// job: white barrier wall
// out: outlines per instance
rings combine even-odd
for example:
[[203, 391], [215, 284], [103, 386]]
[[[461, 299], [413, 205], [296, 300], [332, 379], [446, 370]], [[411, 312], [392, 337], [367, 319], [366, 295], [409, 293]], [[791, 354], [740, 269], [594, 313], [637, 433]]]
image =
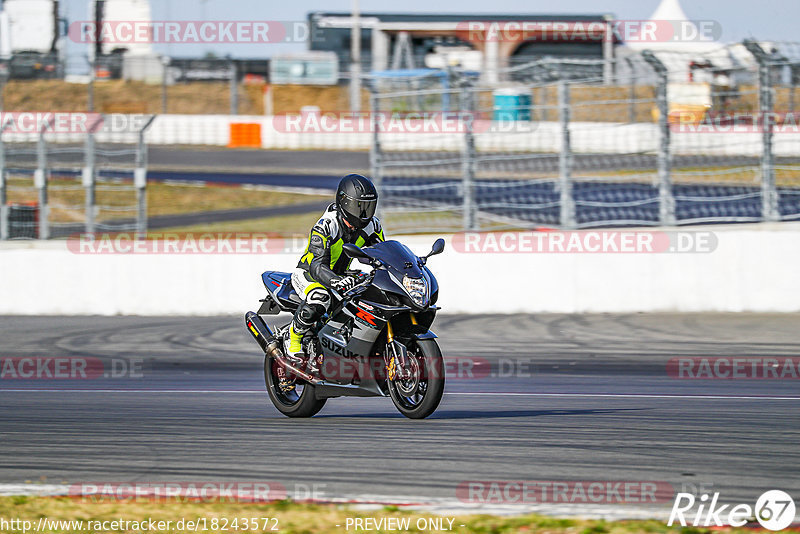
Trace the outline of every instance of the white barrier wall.
[[[286, 131], [285, 120], [269, 116], [221, 115], [158, 115], [146, 133], [145, 140], [150, 144], [227, 146], [230, 141], [230, 123], [257, 123], [261, 125], [263, 149], [369, 150], [373, 135], [367, 131], [353, 131], [353, 122], [327, 121], [330, 131], [317, 131], [310, 127], [319, 122], [302, 123], [303, 132]], [[659, 141], [657, 125], [653, 123], [572, 122], [570, 126], [572, 150], [580, 153], [614, 154], [656, 153]], [[690, 125], [671, 134], [671, 152], [676, 155], [737, 155], [758, 157], [761, 153], [761, 134], [756, 132], [737, 133], [722, 131], [711, 132]], [[476, 148], [483, 151], [506, 151], [527, 150], [537, 152], [558, 152], [561, 144], [560, 125], [556, 122], [521, 123], [526, 132], [488, 131], [492, 127], [489, 121], [483, 121], [476, 131]], [[419, 134], [422, 122], [410, 120], [402, 123], [404, 128], [415, 131], [394, 130], [381, 136], [382, 148], [386, 150], [461, 150], [464, 135], [456, 132], [434, 133], [429, 129]], [[144, 117], [115, 114], [107, 119], [108, 128], [121, 131], [100, 131], [97, 136], [98, 142], [137, 142], [136, 133], [144, 122]], [[779, 129], [774, 138], [774, 152], [776, 156], [800, 156], [800, 128]], [[84, 139], [80, 133], [47, 134], [48, 141], [79, 143]], [[6, 132], [2, 138], [8, 142], [35, 142], [38, 134]], [[503, 128], [514, 126], [506, 123]]]
[[[792, 224], [717, 230], [717, 249], [707, 253], [457, 253], [451, 236], [444, 254], [431, 258], [429, 265], [441, 284], [439, 305], [448, 313], [623, 312], [795, 312], [800, 311], [800, 227]], [[198, 315], [237, 314], [256, 308], [265, 293], [259, 276], [263, 270], [291, 270], [297, 262], [298, 253], [253, 255], [219, 254], [81, 254], [70, 251], [63, 241], [0, 244], [0, 314]], [[417, 236], [400, 239], [420, 255], [428, 251], [434, 237]]]

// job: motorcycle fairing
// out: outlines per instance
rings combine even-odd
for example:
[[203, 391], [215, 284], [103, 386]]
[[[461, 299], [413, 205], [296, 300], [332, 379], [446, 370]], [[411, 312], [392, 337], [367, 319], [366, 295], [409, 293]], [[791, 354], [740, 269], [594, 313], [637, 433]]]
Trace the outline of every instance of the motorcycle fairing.
[[262, 280], [271, 297], [287, 311], [292, 311], [296, 309], [301, 302], [300, 297], [295, 292], [291, 282], [291, 273], [276, 271], [267, 271], [262, 274]]

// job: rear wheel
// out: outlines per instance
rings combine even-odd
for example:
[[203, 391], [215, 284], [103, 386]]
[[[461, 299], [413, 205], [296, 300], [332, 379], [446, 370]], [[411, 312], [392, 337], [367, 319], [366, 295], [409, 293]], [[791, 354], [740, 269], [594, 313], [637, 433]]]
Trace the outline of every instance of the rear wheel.
[[414, 419], [426, 418], [436, 410], [443, 396], [445, 378], [443, 358], [437, 343], [433, 338], [424, 340], [414, 340], [407, 346], [409, 362], [410, 377], [406, 379], [398, 379], [388, 381], [389, 392], [393, 402], [398, 410], [406, 417]]
[[324, 406], [327, 399], [316, 399], [314, 386], [287, 374], [284, 368], [273, 357], [265, 356], [264, 367], [266, 387], [270, 398], [275, 407], [284, 415], [294, 418], [302, 418], [311, 417], [319, 412]]

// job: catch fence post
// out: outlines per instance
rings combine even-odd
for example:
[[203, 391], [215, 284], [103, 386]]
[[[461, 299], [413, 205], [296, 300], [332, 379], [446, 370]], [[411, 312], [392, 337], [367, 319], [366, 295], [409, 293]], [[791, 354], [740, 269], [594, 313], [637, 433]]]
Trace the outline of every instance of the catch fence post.
[[572, 165], [572, 159], [569, 124], [570, 120], [570, 101], [569, 86], [564, 79], [558, 81], [558, 104], [561, 144], [559, 155], [559, 179], [560, 203], [560, 226], [565, 229], [571, 229], [576, 226], [575, 207], [572, 188], [572, 179], [571, 175]]
[[96, 66], [96, 59], [89, 59], [89, 67], [90, 71], [89, 76], [89, 80], [87, 86], [87, 107], [89, 112], [94, 112], [95, 104], [95, 88]]
[[669, 106], [667, 90], [668, 84], [668, 71], [665, 65], [650, 51], [644, 51], [641, 56], [654, 70], [658, 78], [656, 93], [656, 101], [659, 114], [658, 126], [659, 142], [657, 157], [657, 171], [659, 194], [659, 221], [662, 226], [671, 226], [676, 224], [676, 210], [671, 177], [671, 134], [669, 124]]
[[152, 124], [157, 116], [153, 114], [141, 129], [138, 134], [138, 141], [136, 155], [136, 166], [134, 170], [134, 185], [136, 189], [137, 197], [137, 206], [136, 231], [143, 239], [147, 231], [147, 203], [146, 196], [147, 174], [148, 159], [147, 146], [145, 142], [145, 134], [147, 130]]
[[761, 169], [762, 215], [762, 221], [776, 221], [780, 219], [778, 194], [775, 181], [775, 167], [773, 145], [774, 98], [771, 75], [771, 69], [772, 63], [768, 55], [756, 41], [746, 39], [743, 44], [748, 51], [754, 56], [758, 64], [759, 115], [756, 124], [761, 126], [762, 142]]
[[238, 89], [238, 73], [237, 64], [233, 61], [231, 61], [230, 70], [230, 115], [238, 115], [239, 100]]
[[86, 232], [90, 234], [95, 233], [95, 217], [96, 195], [95, 187], [96, 183], [96, 159], [95, 132], [96, 128], [104, 122], [104, 117], [100, 114], [95, 122], [88, 126], [85, 142], [85, 162], [82, 174], [82, 184], [85, 189]]
[[161, 97], [161, 114], [167, 114], [168, 110], [168, 92], [169, 70], [169, 66], [171, 62], [171, 58], [167, 56], [163, 56], [161, 59], [163, 69], [162, 72]]
[[463, 205], [463, 226], [465, 231], [474, 231], [478, 229], [476, 213], [475, 194], [475, 178], [476, 156], [474, 133], [474, 107], [472, 101], [471, 86], [465, 81], [459, 93], [461, 115], [459, 123], [463, 125], [464, 131], [462, 150], [462, 183]]
[[[374, 88], [370, 86], [370, 123], [372, 132], [372, 141], [370, 147], [370, 170], [372, 179], [380, 198], [384, 198], [383, 202], [386, 202], [386, 197], [383, 193], [383, 178], [382, 159], [379, 128], [381, 123], [379, 119], [380, 109], [380, 102], [378, 97]], [[379, 200], [376, 211], [376, 215], [381, 220], [383, 211], [382, 206], [382, 202]]]
[[7, 203], [7, 184], [6, 186], [7, 175], [5, 151], [5, 144], [2, 138], [2, 135], [10, 124], [10, 120], [0, 127], [0, 240], [5, 240], [9, 239], [9, 223], [8, 219], [9, 209]]
[[47, 147], [45, 137], [45, 133], [50, 127], [50, 122], [46, 118], [40, 130], [37, 145], [37, 167], [34, 172], [34, 185], [38, 191], [38, 213], [39, 239], [49, 239], [50, 235], [49, 222], [48, 192], [47, 187], [48, 183], [47, 170]]

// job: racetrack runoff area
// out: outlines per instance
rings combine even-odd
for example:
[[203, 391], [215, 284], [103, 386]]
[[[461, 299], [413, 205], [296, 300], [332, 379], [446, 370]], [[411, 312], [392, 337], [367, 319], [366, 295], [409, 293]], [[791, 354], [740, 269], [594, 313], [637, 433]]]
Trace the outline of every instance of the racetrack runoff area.
[[[3, 356], [27, 376], [12, 377], [5, 362], [0, 362], [0, 435], [0, 495], [39, 494], [73, 495], [65, 504], [31, 502], [13, 509], [26, 516], [68, 519], [102, 514], [119, 499], [139, 495], [182, 497], [232, 489], [250, 500], [268, 490], [268, 497], [351, 504], [362, 517], [395, 516], [392, 506], [416, 516], [429, 512], [447, 517], [475, 513], [653, 519], [652, 524], [604, 525], [609, 532], [663, 532], [677, 492], [720, 494], [719, 504], [753, 503], [765, 491], [777, 488], [799, 496], [797, 411], [800, 404], [797, 375], [759, 376], [736, 376], [730, 370], [755, 358], [797, 362], [797, 314], [705, 313], [601, 314], [441, 315], [433, 325], [447, 362], [447, 383], [441, 406], [428, 420], [408, 421], [384, 398], [334, 398], [311, 420], [288, 420], [273, 407], [264, 391], [263, 356], [245, 329], [241, 316], [183, 317], [16, 316], [0, 318]], [[45, 369], [57, 368], [57, 361], [82, 361], [98, 372], [55, 379], [22, 362], [27, 359], [46, 362]], [[530, 526], [533, 532], [574, 532], [575, 524], [521, 518], [515, 527]], [[157, 503], [152, 514], [132, 513], [127, 518], [190, 519], [198, 509], [190, 505], [183, 514]], [[680, 374], [680, 363], [711, 363], [712, 375]], [[233, 507], [211, 502], [206, 513], [228, 516]], [[321, 509], [325, 523], [295, 524], [341, 532]], [[272, 516], [282, 509], [256, 503], [243, 506]], [[286, 459], [316, 444], [299, 464]], [[141, 510], [130, 498], [121, 511]], [[0, 500], [0, 516], [14, 504]]]
[[[433, 324], [447, 362], [447, 384], [442, 405], [430, 419], [413, 423], [400, 416], [387, 398], [333, 398], [313, 420], [289, 421], [273, 408], [264, 390], [262, 354], [245, 330], [241, 316], [265, 295], [259, 274], [266, 269], [293, 269], [302, 241], [226, 236], [168, 243], [97, 242], [95, 247], [64, 241], [6, 243], [0, 249], [0, 334], [2, 353], [0, 388], [0, 494], [69, 493], [75, 485], [105, 482], [152, 485], [198, 481], [278, 484], [290, 493], [317, 488], [322, 502], [349, 502], [357, 509], [350, 517], [395, 517], [394, 506], [416, 518], [428, 511], [449, 518], [457, 513], [540, 514], [601, 519], [652, 518], [648, 524], [557, 523], [561, 519], [523, 519], [508, 523], [510, 530], [553, 531], [600, 526], [612, 532], [664, 531], [675, 492], [720, 493], [720, 503], [753, 505], [764, 490], [781, 489], [798, 498], [797, 367], [798, 282], [796, 272], [800, 255], [797, 225], [767, 225], [573, 233], [449, 235], [445, 252], [428, 263], [440, 282], [443, 312]], [[74, 512], [34, 500], [19, 508], [27, 518], [49, 510], [60, 520], [75, 517]], [[53, 376], [60, 363], [77, 359], [94, 371], [65, 378]], [[426, 253], [437, 236], [398, 237], [418, 254]], [[325, 443], [299, 465], [285, 460], [309, 443]], [[641, 488], [642, 502], [617, 502], [625, 486]], [[594, 502], [590, 488], [605, 482], [606, 491]], [[752, 367], [755, 359], [774, 361], [778, 367]], [[495, 519], [464, 521], [478, 530]], [[157, 517], [176, 520], [176, 512], [158, 510]], [[268, 516], [280, 513], [273, 507], [263, 507]], [[409, 447], [396, 449], [399, 436]]]

